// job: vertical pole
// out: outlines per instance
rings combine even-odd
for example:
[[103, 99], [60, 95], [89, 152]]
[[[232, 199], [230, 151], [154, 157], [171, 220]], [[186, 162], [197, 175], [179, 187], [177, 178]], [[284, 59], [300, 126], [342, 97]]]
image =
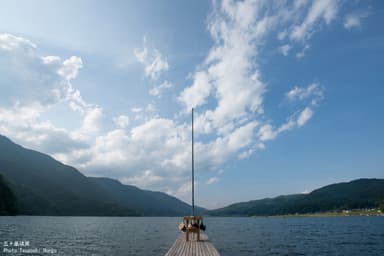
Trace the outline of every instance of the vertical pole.
[[192, 107], [192, 216], [195, 216], [194, 199], [194, 110]]

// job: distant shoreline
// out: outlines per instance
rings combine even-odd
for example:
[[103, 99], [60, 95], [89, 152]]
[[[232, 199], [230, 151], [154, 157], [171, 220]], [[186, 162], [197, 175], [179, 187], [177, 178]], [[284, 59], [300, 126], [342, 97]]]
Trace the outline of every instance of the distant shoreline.
[[378, 209], [356, 209], [358, 210], [353, 210], [333, 211], [325, 212], [313, 213], [293, 214], [277, 215], [261, 216], [257, 216], [257, 215], [251, 217], [285, 217], [289, 218], [296, 217], [344, 217], [365, 216], [384, 216], [384, 213], [382, 212]]

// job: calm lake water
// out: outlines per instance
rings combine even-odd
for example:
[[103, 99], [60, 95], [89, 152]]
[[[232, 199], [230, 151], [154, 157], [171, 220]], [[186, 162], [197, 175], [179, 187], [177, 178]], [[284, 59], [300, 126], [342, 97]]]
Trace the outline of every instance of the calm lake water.
[[[0, 255], [111, 255], [115, 256], [138, 255], [142, 256], [163, 255], [167, 252], [178, 235], [177, 224], [181, 222], [182, 218], [133, 218], [97, 217], [42, 217], [19, 216], [15, 217], [0, 217]], [[313, 218], [279, 218], [204, 218], [209, 238], [223, 256], [230, 255], [348, 255], [384, 255], [384, 217], [335, 217]], [[24, 245], [12, 248], [22, 248], [31, 250], [38, 249], [39, 254], [5, 252], [4, 248], [11, 249], [10, 242], [24, 243]], [[30, 246], [24, 246], [28, 241]]]

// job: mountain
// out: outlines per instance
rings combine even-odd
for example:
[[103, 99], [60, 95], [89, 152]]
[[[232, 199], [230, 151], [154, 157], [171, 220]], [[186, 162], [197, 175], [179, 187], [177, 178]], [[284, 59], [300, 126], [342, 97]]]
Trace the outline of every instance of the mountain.
[[8, 181], [8, 185], [16, 197], [20, 214], [29, 215], [93, 215], [100, 216], [109, 215], [113, 216], [126, 215], [138, 215], [135, 211], [119, 205], [114, 199], [105, 194], [105, 192], [73, 167], [65, 165], [44, 154], [32, 150], [26, 149], [14, 143], [6, 137], [0, 135], [0, 173]]
[[226, 207], [214, 210], [208, 212], [209, 215], [218, 216], [255, 216], [278, 215], [301, 213], [312, 213], [348, 209], [375, 208], [379, 206], [380, 201], [384, 200], [384, 179], [359, 179], [350, 182], [340, 183], [329, 185], [315, 190], [308, 194], [298, 194], [258, 200], [233, 204]]
[[0, 215], [15, 215], [18, 211], [17, 205], [17, 201], [12, 191], [2, 176], [1, 174], [0, 177]]
[[[191, 215], [191, 206], [184, 202], [176, 198], [161, 192], [149, 191], [140, 189], [134, 186], [121, 184], [119, 181], [108, 178], [99, 178], [94, 177], [90, 178], [93, 182], [103, 188], [109, 195], [115, 199], [122, 205], [134, 209], [145, 216], [176, 216]], [[206, 210], [196, 206], [195, 210], [198, 215], [202, 213]]]
[[[5, 137], [0, 135], [0, 177], [3, 176], [7, 183], [0, 179], [0, 214], [14, 214], [15, 210], [3, 210], [12, 207], [16, 207], [20, 214], [26, 215], [103, 216], [176, 216], [189, 215], [191, 211], [191, 206], [176, 198], [161, 192], [142, 190], [136, 187], [122, 184], [119, 181], [107, 178], [98, 178], [86, 177], [73, 167], [65, 165], [47, 155], [21, 147]], [[198, 214], [206, 209], [196, 207]], [[3, 192], [6, 196], [3, 200]]]

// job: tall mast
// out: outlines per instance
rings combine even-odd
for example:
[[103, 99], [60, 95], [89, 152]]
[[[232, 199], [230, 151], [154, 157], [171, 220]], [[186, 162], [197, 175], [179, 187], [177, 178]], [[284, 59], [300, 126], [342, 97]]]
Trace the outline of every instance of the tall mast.
[[194, 197], [194, 110], [192, 107], [192, 216], [195, 216]]

